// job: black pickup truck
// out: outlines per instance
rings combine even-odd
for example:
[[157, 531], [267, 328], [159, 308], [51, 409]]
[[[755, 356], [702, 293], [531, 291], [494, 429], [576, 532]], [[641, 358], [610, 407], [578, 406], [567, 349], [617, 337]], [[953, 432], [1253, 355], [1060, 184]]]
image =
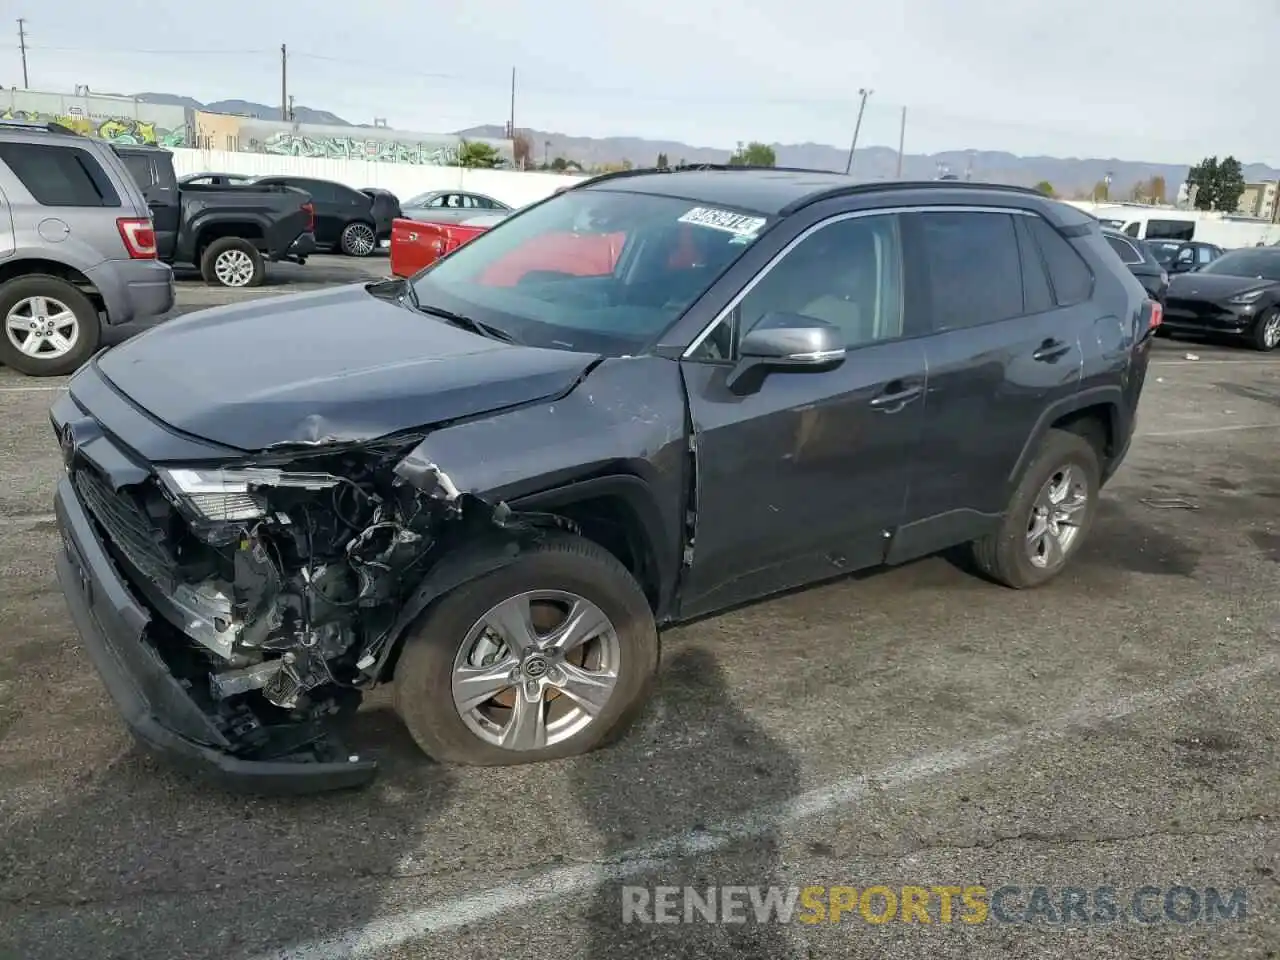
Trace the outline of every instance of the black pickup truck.
[[115, 148], [146, 197], [152, 213], [159, 258], [168, 263], [194, 264], [208, 284], [235, 287], [259, 286], [265, 278], [265, 260], [302, 262], [316, 249], [314, 234], [314, 210], [308, 193], [287, 187], [252, 184], [217, 186], [178, 182], [169, 150], [156, 147], [117, 144]]

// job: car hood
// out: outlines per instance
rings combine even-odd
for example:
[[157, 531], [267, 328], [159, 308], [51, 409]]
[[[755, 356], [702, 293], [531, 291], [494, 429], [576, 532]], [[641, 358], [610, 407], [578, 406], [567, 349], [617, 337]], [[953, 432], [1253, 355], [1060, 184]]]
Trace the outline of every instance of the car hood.
[[1250, 291], [1277, 286], [1276, 282], [1262, 278], [1193, 272], [1172, 276], [1170, 283], [1169, 296], [1185, 299], [1212, 300], [1222, 300]]
[[155, 418], [191, 436], [251, 452], [281, 445], [311, 445], [365, 440], [561, 395], [571, 389], [597, 359], [598, 355], [512, 345], [487, 338], [368, 294], [361, 284], [207, 310], [169, 321], [105, 353], [96, 362], [99, 371], [115, 388]]

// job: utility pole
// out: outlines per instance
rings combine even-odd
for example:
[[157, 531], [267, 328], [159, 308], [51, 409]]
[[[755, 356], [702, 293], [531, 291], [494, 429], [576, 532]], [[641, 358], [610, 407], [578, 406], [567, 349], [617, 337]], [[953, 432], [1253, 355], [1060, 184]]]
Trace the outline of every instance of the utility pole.
[[901, 112], [900, 133], [895, 179], [901, 179], [904, 155], [905, 132], [906, 126], [907, 109], [904, 105]]
[[281, 60], [281, 119], [287, 122], [290, 118], [290, 99], [287, 92], [287, 48], [286, 44], [282, 43], [280, 48]]
[[23, 79], [23, 89], [28, 89], [28, 72], [25, 41], [27, 36], [25, 32], [25, 18], [18, 18], [17, 22], [19, 29], [19, 35], [22, 67]]
[[295, 118], [294, 103], [295, 99], [294, 95], [290, 94], [288, 96], [288, 112], [287, 119], [291, 122], [293, 122]]
[[854, 156], [867, 99], [875, 91], [865, 88], [860, 88], [859, 92], [861, 99], [856, 121], [855, 128], [845, 170], [846, 175], [851, 175], [853, 170]]
[[513, 66], [511, 78], [510, 114], [508, 128], [508, 136], [514, 139], [515, 135], [515, 112], [516, 90], [516, 68]]

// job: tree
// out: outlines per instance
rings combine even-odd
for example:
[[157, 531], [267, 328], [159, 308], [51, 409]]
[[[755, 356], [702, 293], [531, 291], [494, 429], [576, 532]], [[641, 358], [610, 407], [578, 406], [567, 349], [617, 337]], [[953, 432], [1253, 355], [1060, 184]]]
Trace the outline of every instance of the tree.
[[1095, 185], [1092, 191], [1091, 198], [1095, 203], [1106, 203], [1109, 199], [1109, 185], [1104, 181], [1098, 181]]
[[550, 170], [557, 172], [562, 172], [568, 167], [569, 163], [565, 158], [558, 156], [550, 162]]
[[663, 153], [657, 154], [656, 167], [659, 169], [666, 169], [670, 166], [668, 160], [667, 154]]
[[513, 155], [517, 169], [523, 170], [532, 167], [533, 144], [531, 139], [525, 131], [517, 131], [512, 138]]
[[1242, 168], [1236, 158], [1228, 156], [1219, 162], [1215, 156], [1206, 158], [1189, 169], [1186, 182], [1189, 192], [1193, 192], [1195, 208], [1202, 210], [1235, 211], [1245, 187]]
[[497, 166], [502, 158], [497, 148], [490, 144], [482, 142], [463, 140], [458, 152], [458, 165], [465, 168], [478, 168], [491, 169]]
[[1162, 176], [1156, 175], [1151, 177], [1146, 186], [1146, 192], [1150, 202], [1157, 204], [1164, 204], [1166, 201], [1166, 184], [1165, 180]]
[[1048, 181], [1043, 180], [1035, 185], [1034, 189], [1038, 192], [1048, 197], [1054, 197], [1055, 193], [1053, 187]]
[[745, 145], [739, 142], [738, 149], [729, 159], [729, 165], [744, 166], [771, 167], [776, 166], [776, 154], [772, 147], [761, 142], [753, 141]]

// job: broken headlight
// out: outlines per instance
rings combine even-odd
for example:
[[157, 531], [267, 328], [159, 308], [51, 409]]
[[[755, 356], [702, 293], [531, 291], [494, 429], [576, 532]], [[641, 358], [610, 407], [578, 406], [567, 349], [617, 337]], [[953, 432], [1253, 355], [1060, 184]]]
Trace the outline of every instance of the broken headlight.
[[172, 495], [202, 518], [209, 521], [224, 522], [251, 520], [264, 516], [267, 511], [266, 498], [258, 488], [266, 487], [320, 490], [331, 488], [342, 482], [341, 478], [325, 473], [294, 472], [268, 468], [181, 468], [158, 470], [160, 480]]

